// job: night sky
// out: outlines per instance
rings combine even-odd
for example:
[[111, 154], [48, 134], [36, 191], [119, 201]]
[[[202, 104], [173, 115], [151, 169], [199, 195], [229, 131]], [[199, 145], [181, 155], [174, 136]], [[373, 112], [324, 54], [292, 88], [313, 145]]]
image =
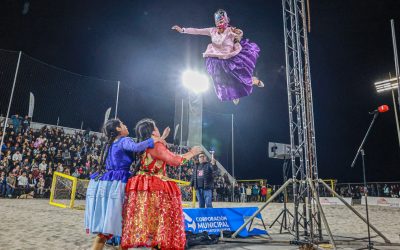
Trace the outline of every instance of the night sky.
[[[235, 117], [235, 174], [239, 179], [266, 178], [273, 184], [281, 183], [283, 161], [267, 158], [268, 141], [289, 143], [289, 132], [281, 1], [171, 1], [104, 1], [27, 1], [5, 0], [0, 2], [0, 49], [24, 52], [12, 113], [27, 114], [27, 102], [29, 90], [35, 93], [36, 101], [34, 120], [55, 124], [59, 115], [61, 125], [79, 128], [82, 120], [85, 128], [99, 130], [106, 108], [114, 105], [116, 94], [116, 79], [121, 81], [120, 107], [117, 114], [133, 130], [134, 123], [146, 116], [156, 120], [160, 128], [174, 125], [174, 100], [176, 92], [186, 91], [180, 84], [180, 74], [188, 68], [206, 72], [201, 54], [210, 41], [209, 37], [183, 35], [172, 31], [171, 27], [176, 24], [186, 27], [210, 27], [214, 25], [213, 14], [219, 8], [227, 10], [232, 25], [242, 29], [246, 37], [255, 42], [262, 48], [255, 73], [266, 85], [264, 89], [254, 89], [253, 94], [241, 100], [237, 107], [230, 102], [220, 103], [211, 87], [204, 95], [204, 128], [205, 144], [214, 144], [217, 156], [230, 172], [230, 115], [220, 115], [233, 113]], [[387, 93], [378, 95], [374, 88], [373, 82], [388, 78], [389, 72], [395, 72], [389, 19], [395, 18], [399, 48], [400, 44], [400, 0], [311, 1], [311, 31], [309, 39], [319, 173], [320, 177], [337, 179], [341, 182], [362, 182], [361, 160], [353, 170], [350, 165], [372, 117], [367, 113], [383, 103], [392, 109], [379, 117], [365, 147], [368, 181], [400, 181], [400, 152], [396, 131], [391, 94]], [[1, 113], [5, 113], [16, 60], [15, 54], [0, 51], [1, 80], [0, 105]], [[36, 60], [67, 70], [63, 71], [41, 63]], [[78, 75], [91, 76], [97, 79], [83, 77]]]

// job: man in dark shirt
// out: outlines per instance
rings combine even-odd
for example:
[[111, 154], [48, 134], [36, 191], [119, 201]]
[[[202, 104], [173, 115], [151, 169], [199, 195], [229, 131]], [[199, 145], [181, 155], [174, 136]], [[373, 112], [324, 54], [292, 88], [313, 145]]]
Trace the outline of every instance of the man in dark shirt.
[[29, 130], [30, 126], [30, 118], [28, 116], [24, 116], [26, 117], [22, 120], [22, 128], [21, 133], [23, 134]]
[[215, 166], [215, 159], [212, 159], [210, 164], [208, 161], [208, 157], [203, 153], [200, 153], [198, 157], [199, 157], [199, 163], [194, 165], [192, 177], [191, 182], [191, 186], [195, 188], [197, 197], [199, 202], [199, 208], [212, 208], [212, 191], [214, 187], [213, 180], [213, 166]]

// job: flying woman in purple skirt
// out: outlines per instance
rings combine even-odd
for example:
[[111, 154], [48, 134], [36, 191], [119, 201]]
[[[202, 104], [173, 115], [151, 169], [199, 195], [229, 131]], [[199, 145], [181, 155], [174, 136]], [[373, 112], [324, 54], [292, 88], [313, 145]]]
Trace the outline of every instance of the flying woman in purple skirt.
[[253, 85], [260, 87], [264, 87], [263, 82], [253, 75], [257, 59], [259, 55], [260, 49], [257, 44], [251, 42], [247, 39], [242, 39], [243, 31], [229, 25], [229, 19], [225, 10], [219, 9], [214, 15], [216, 27], [200, 29], [192, 28], [182, 28], [176, 25], [171, 28], [181, 33], [196, 35], [206, 35], [211, 37], [212, 43], [208, 45], [207, 50], [202, 54], [206, 59], [206, 67], [213, 80], [216, 94], [221, 101], [232, 101], [238, 105], [239, 98], [247, 96], [252, 93]]

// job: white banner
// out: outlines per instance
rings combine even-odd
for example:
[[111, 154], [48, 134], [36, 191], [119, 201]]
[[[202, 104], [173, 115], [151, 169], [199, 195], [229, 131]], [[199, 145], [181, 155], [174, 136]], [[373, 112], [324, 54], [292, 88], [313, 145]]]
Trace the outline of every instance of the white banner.
[[109, 119], [110, 114], [111, 110], [111, 107], [107, 109], [105, 113], [104, 121], [103, 126]]
[[[345, 205], [341, 200], [336, 197], [320, 197], [320, 201], [321, 205]], [[343, 198], [348, 204], [353, 205], [352, 200], [352, 198], [344, 197]]]
[[[321, 204], [322, 205], [345, 205], [339, 198], [335, 197], [319, 197], [319, 201]], [[350, 197], [343, 197], [344, 200], [351, 205], [353, 205], [353, 199]]]
[[29, 107], [28, 115], [31, 119], [33, 116], [34, 108], [34, 104], [35, 100], [34, 96], [32, 92], [30, 92]]
[[[400, 207], [400, 198], [381, 197], [372, 197], [368, 196], [368, 205], [374, 205], [392, 207]], [[361, 199], [361, 204], [365, 205], [365, 199], [363, 196]]]

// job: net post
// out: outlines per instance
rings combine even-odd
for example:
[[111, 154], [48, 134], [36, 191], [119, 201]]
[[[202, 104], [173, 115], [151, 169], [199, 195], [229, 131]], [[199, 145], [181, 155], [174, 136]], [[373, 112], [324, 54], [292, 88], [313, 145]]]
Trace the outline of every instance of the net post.
[[52, 184], [50, 192], [51, 192], [50, 195], [50, 202], [49, 200], [50, 205], [54, 205], [54, 195], [55, 191], [56, 179], [57, 178], [56, 175], [57, 172], [54, 172], [52, 180]]
[[194, 187], [192, 187], [192, 208], [195, 208], [196, 206], [196, 192]]
[[74, 176], [72, 181], [73, 181], [71, 196], [70, 206], [68, 207], [73, 208], [74, 206], [75, 197], [77, 186], [77, 178], [75, 177]]

